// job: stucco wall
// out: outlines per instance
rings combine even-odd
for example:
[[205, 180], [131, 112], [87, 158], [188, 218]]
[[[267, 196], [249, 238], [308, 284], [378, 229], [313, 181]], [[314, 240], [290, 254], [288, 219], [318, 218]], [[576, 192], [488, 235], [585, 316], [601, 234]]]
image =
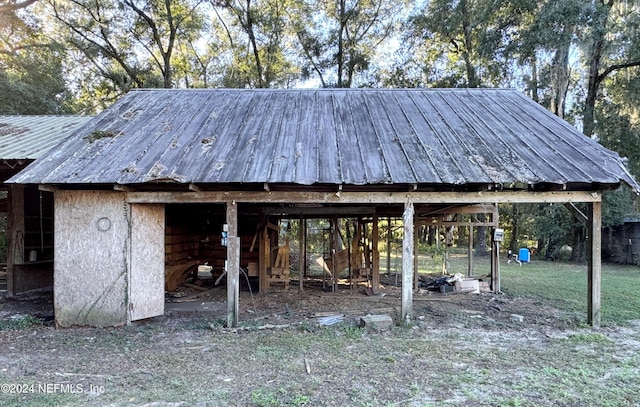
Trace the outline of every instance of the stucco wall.
[[129, 224], [130, 218], [129, 207], [124, 201], [124, 194], [113, 191], [56, 191], [55, 196], [55, 223], [54, 302], [56, 321], [59, 326], [66, 327], [74, 325], [105, 326], [113, 326], [127, 323], [128, 289], [127, 275], [129, 258]]

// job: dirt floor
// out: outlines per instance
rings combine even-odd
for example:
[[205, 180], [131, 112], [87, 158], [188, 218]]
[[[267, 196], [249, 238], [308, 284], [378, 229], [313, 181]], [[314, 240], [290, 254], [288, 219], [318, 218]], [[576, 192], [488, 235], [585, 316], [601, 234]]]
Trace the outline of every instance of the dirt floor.
[[552, 304], [488, 293], [474, 294], [445, 294], [426, 292], [414, 295], [414, 323], [385, 330], [357, 327], [361, 317], [370, 314], [390, 315], [398, 323], [401, 292], [389, 276], [382, 289], [370, 296], [363, 287], [353, 291], [341, 286], [337, 292], [325, 292], [318, 285], [299, 292], [295, 284], [288, 290], [253, 296], [245, 286], [240, 295], [240, 329], [224, 329], [226, 289], [204, 282], [203, 288], [185, 287], [167, 295], [166, 315], [123, 327], [104, 329], [90, 328], [54, 329], [51, 293], [0, 300], [0, 321], [11, 321], [29, 314], [43, 323], [0, 331], [0, 381], [4, 394], [0, 394], [0, 405], [36, 405], [259, 406], [307, 405], [312, 406], [384, 406], [399, 405], [424, 406], [635, 405], [640, 396], [640, 324], [594, 331], [584, 325], [584, 315], [571, 315], [557, 309]]

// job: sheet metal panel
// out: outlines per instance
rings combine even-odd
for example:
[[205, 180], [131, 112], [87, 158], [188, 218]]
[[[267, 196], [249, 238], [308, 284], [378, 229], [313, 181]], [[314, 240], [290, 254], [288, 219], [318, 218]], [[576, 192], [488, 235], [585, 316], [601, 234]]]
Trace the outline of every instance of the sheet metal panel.
[[78, 128], [90, 120], [92, 116], [66, 115], [57, 116], [45, 115], [0, 115], [0, 159], [8, 160], [35, 159], [40, 157]]
[[366, 185], [371, 184], [468, 184], [553, 183], [557, 184], [578, 183], [616, 184], [622, 181], [637, 186], [617, 154], [604, 148], [517, 91], [500, 89], [410, 89], [386, 90], [364, 89], [245, 90], [217, 89], [183, 90], [133, 90], [104, 112], [73, 132], [72, 136], [58, 145], [46, 159], [38, 160], [10, 182], [65, 184], [107, 183], [128, 184], [164, 182], [187, 183], [257, 183]]

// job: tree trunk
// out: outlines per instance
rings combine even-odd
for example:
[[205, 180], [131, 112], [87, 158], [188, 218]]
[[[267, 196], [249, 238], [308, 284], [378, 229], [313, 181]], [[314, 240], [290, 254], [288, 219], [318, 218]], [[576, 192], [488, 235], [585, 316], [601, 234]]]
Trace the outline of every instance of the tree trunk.
[[559, 117], [564, 119], [565, 115], [566, 102], [566, 96], [569, 84], [569, 74], [568, 70], [569, 58], [569, 52], [570, 42], [567, 42], [555, 51], [552, 66], [552, 88], [551, 111]]
[[466, 0], [462, 0], [460, 4], [462, 14], [462, 18], [464, 42], [464, 48], [462, 55], [465, 63], [467, 78], [467, 85], [471, 88], [476, 88], [479, 84], [476, 76], [476, 72], [471, 59], [473, 49], [473, 45], [471, 35], [472, 29]]
[[583, 114], [583, 133], [590, 138], [594, 133], [595, 127], [595, 118], [594, 114], [598, 91], [601, 83], [603, 79], [600, 74], [602, 54], [605, 42], [605, 38], [609, 14], [613, 4], [614, 0], [597, 0], [595, 6], [592, 31], [592, 42], [588, 58], [588, 79], [587, 92]]

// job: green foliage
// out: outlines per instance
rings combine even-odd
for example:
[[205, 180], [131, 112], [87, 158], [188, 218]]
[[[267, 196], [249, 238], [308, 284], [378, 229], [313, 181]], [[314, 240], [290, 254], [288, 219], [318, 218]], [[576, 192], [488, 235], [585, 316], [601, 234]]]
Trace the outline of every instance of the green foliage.
[[30, 315], [19, 315], [9, 318], [0, 320], [0, 331], [7, 330], [21, 330], [30, 328], [36, 326], [41, 325], [43, 321], [40, 319]]
[[616, 226], [624, 223], [624, 218], [635, 211], [635, 206], [636, 196], [630, 188], [626, 186], [623, 186], [614, 191], [606, 192], [603, 194], [602, 217], [602, 223], [604, 227]]
[[342, 0], [335, 1], [319, 0], [302, 0], [297, 3], [295, 15], [292, 19], [297, 40], [302, 69], [303, 78], [317, 77], [322, 87], [348, 88], [358, 83], [357, 75], [366, 72], [373, 64], [382, 44], [395, 33], [399, 26], [398, 17], [402, 14], [406, 1], [366, 0], [362, 1]]
[[55, 43], [40, 32], [41, 27], [38, 22], [31, 19], [22, 19], [13, 12], [0, 14], [0, 96], [0, 114], [58, 114], [67, 113], [70, 109], [70, 97], [64, 77], [63, 62], [67, 56], [63, 45]]

